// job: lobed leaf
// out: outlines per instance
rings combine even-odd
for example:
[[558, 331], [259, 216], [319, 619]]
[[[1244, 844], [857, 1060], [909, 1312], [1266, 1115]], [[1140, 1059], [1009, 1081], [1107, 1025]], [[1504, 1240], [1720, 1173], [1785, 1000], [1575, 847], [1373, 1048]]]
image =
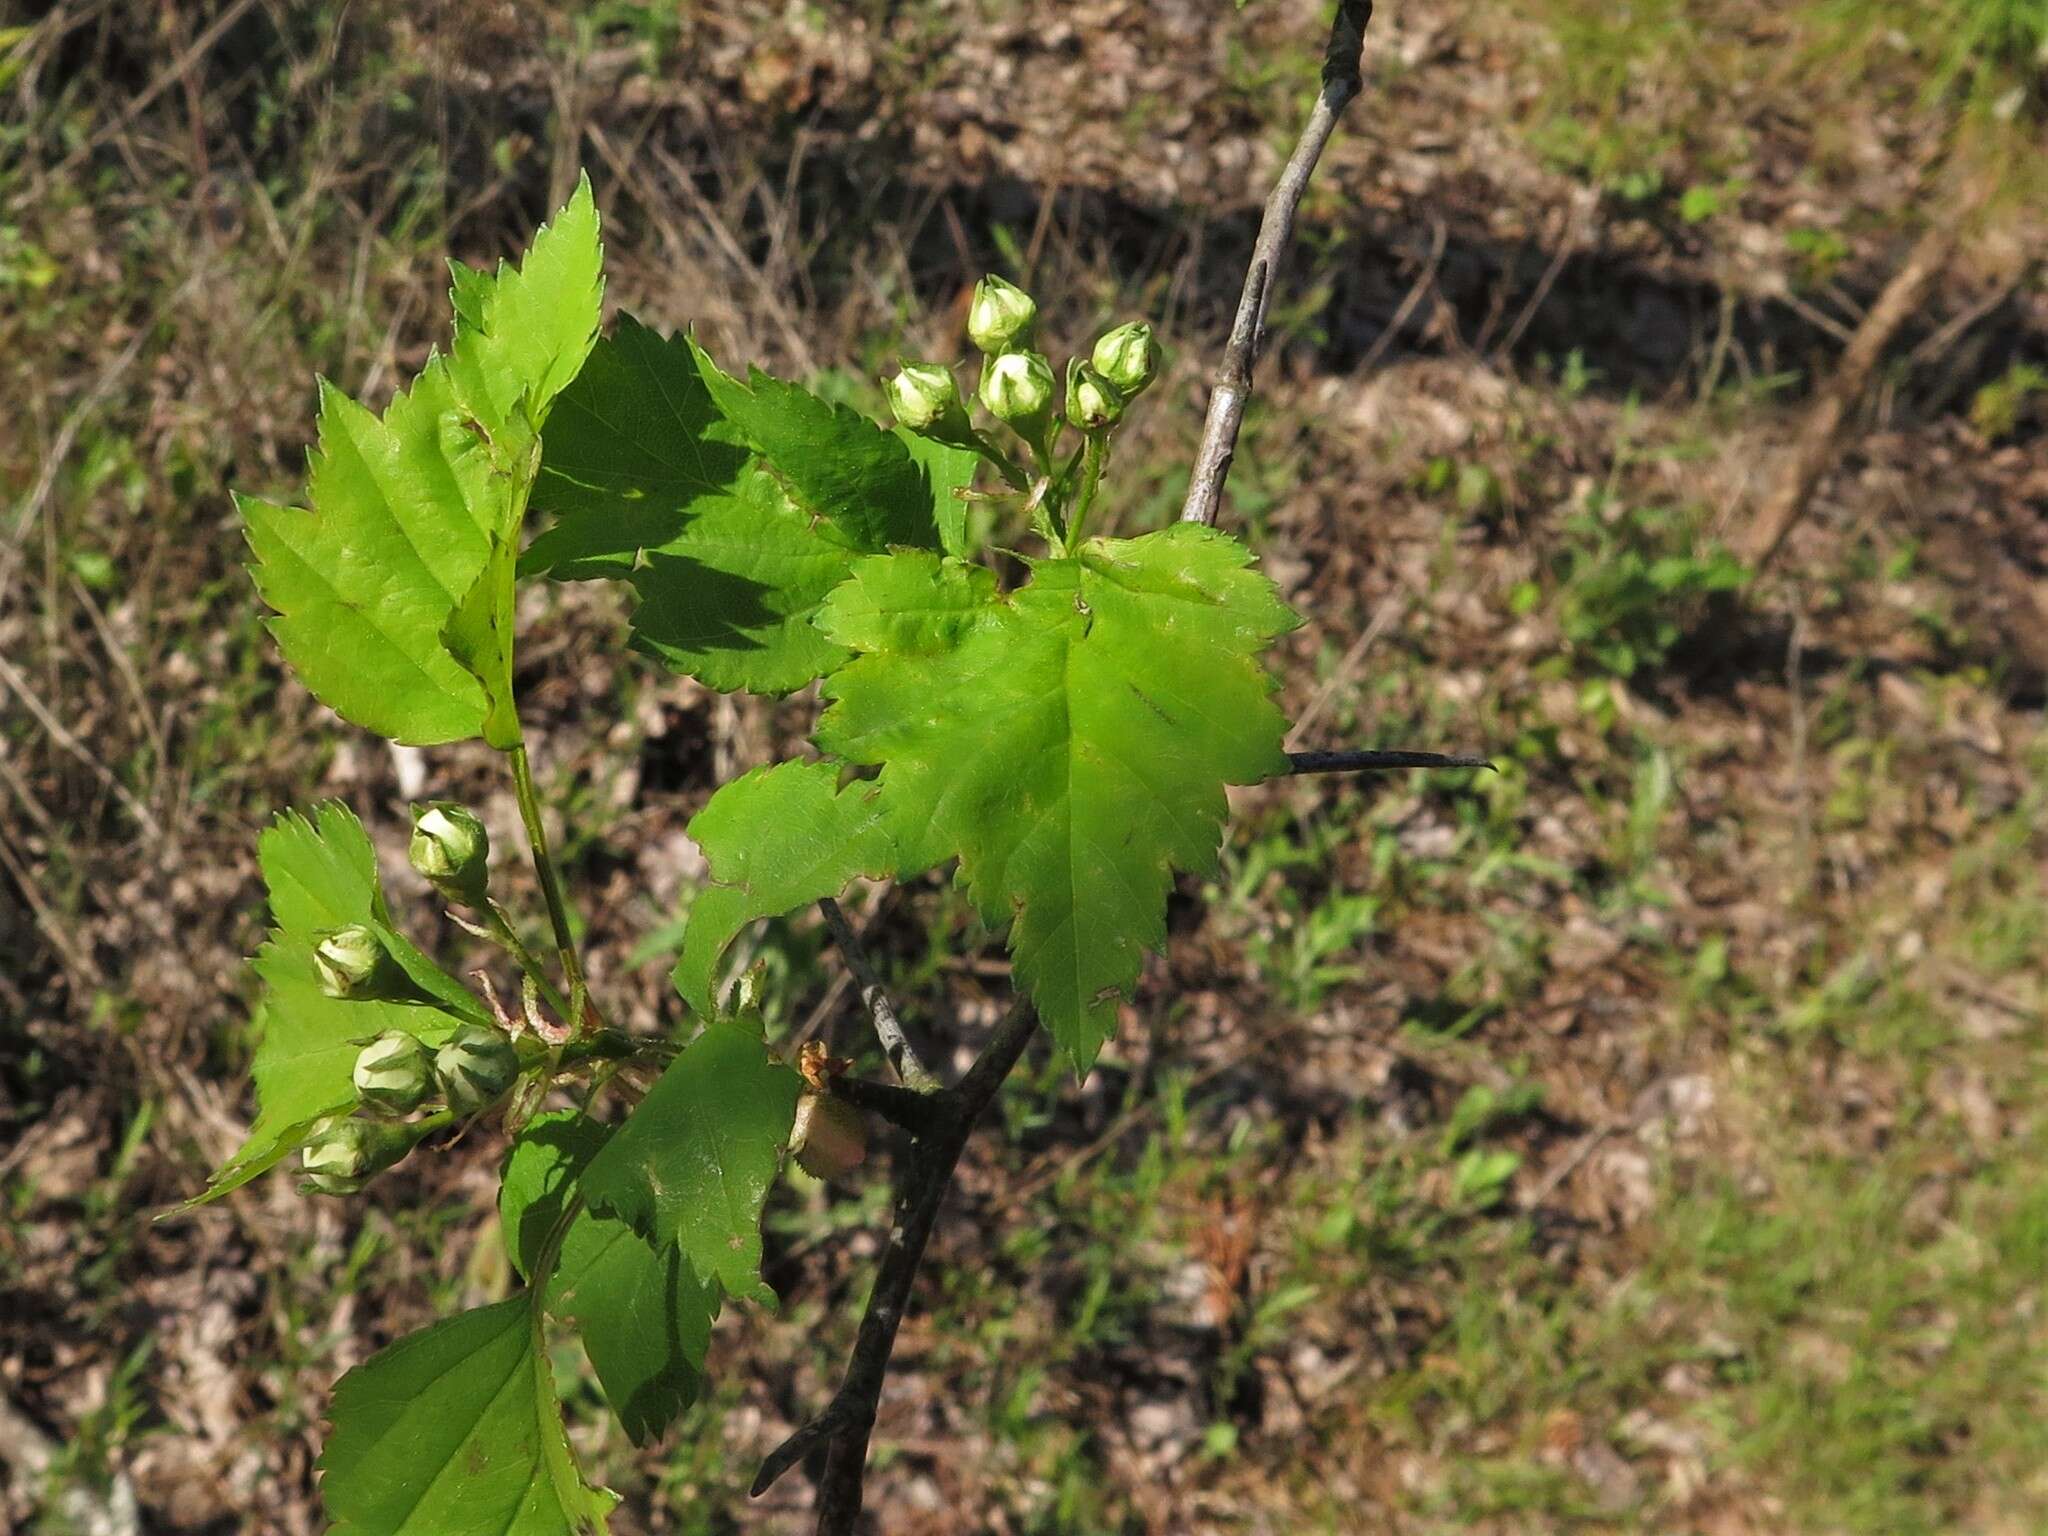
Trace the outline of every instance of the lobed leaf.
[[689, 344], [707, 389], [722, 415], [741, 430], [803, 507], [827, 521], [858, 551], [878, 552], [897, 547], [938, 548], [932, 484], [900, 438], [849, 407], [829, 403], [801, 388], [754, 369], [745, 384], [725, 373], [692, 339]]
[[309, 689], [344, 718], [401, 742], [426, 745], [475, 737], [496, 717], [495, 735], [503, 739], [502, 706], [443, 645], [443, 630], [478, 582], [496, 540], [515, 539], [533, 472], [534, 433], [552, 398], [580, 368], [598, 322], [601, 287], [595, 211], [586, 184], [553, 224], [538, 235], [522, 266], [490, 277], [464, 270], [455, 282], [456, 336], [451, 354], [431, 358], [417, 379], [378, 417], [323, 381], [317, 445], [309, 456], [308, 511], [239, 495], [259, 594], [277, 613], [269, 624], [286, 659]]
[[1089, 540], [1075, 558], [1038, 562], [1026, 587], [1000, 596], [980, 568], [915, 552], [864, 561], [827, 602], [819, 620], [829, 637], [861, 654], [827, 680], [818, 744], [854, 762], [881, 764], [881, 800], [906, 868], [957, 854], [971, 895], [990, 923], [1009, 921], [1016, 974], [1079, 1071], [1086, 1070], [1113, 1029], [1116, 1005], [1136, 981], [1144, 951], [1164, 939], [1163, 909], [1174, 871], [1212, 871], [1231, 783], [1253, 783], [1285, 770], [1283, 721], [1258, 655], [1297, 621], [1233, 538], [1185, 524], [1135, 540]]
[[679, 991], [694, 1010], [707, 1018], [715, 1012], [717, 967], [730, 943], [748, 923], [762, 917], [780, 915], [843, 890], [853, 878], [898, 873], [894, 840], [885, 829], [877, 788], [873, 783], [854, 783], [840, 790], [834, 766], [816, 762], [787, 762], [755, 770], [720, 787], [687, 827], [708, 861], [713, 881], [693, 900], [674, 977]]
[[674, 1061], [585, 1170], [581, 1187], [590, 1206], [601, 1214], [617, 1215], [662, 1249], [673, 1244], [703, 1281], [717, 1281], [728, 1293], [773, 1304], [774, 1296], [760, 1279], [760, 1215], [791, 1129], [801, 1078], [770, 1055], [757, 1029], [735, 1020], [714, 1020]]
[[341, 1378], [330, 1408], [333, 1428], [320, 1462], [322, 1497], [333, 1520], [332, 1536], [572, 1536], [604, 1529], [614, 1497], [584, 1484], [576, 1472], [541, 1339], [538, 1311], [524, 1294], [457, 1315], [398, 1340]]
[[804, 685], [845, 658], [810, 622], [820, 599], [846, 575], [854, 552], [795, 504], [754, 453], [744, 433], [720, 414], [688, 340], [663, 337], [623, 315], [612, 339], [599, 343], [583, 373], [561, 397], [546, 432], [537, 498], [557, 519], [528, 549], [522, 567], [567, 579], [630, 578], [640, 599], [633, 615], [635, 645], [712, 688], [779, 695]]
[[[624, 1222], [584, 1208], [571, 1217], [546, 1287], [546, 1309], [575, 1325], [612, 1410], [636, 1445], [653, 1440], [698, 1394], [712, 1324], [721, 1308], [718, 1288], [698, 1278], [676, 1247], [657, 1252]], [[507, 1159], [500, 1194], [501, 1222], [518, 1272], [531, 1284], [543, 1247], [574, 1198], [581, 1172], [610, 1136], [609, 1128], [576, 1111], [539, 1115], [522, 1130]]]

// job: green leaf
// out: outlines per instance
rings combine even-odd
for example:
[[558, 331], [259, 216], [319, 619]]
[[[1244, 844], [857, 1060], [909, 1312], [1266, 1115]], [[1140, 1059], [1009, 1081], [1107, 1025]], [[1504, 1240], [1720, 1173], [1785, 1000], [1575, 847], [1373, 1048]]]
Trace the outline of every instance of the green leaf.
[[507, 752], [521, 745], [522, 735], [513, 686], [514, 612], [517, 550], [508, 538], [493, 537], [490, 554], [467, 595], [448, 620], [441, 637], [446, 650], [482, 685], [488, 704], [480, 729], [486, 744]]
[[924, 474], [942, 549], [948, 554], [964, 557], [973, 552], [968, 548], [967, 503], [960, 493], [970, 488], [983, 457], [977, 450], [940, 442], [899, 426], [893, 430]]
[[[276, 928], [253, 962], [264, 991], [254, 1020], [258, 1043], [251, 1069], [260, 1109], [242, 1148], [222, 1166], [192, 1205], [213, 1200], [256, 1177], [297, 1149], [320, 1118], [350, 1109], [357, 1100], [351, 1071], [361, 1043], [387, 1030], [402, 1030], [438, 1046], [463, 1019], [486, 1023], [489, 1015], [471, 994], [393, 928], [377, 881], [375, 853], [359, 821], [343, 806], [330, 802], [317, 808], [313, 821], [287, 811], [265, 833], [258, 848]], [[371, 925], [431, 1003], [412, 1004], [338, 999], [327, 996], [318, 984], [310, 953], [321, 934], [358, 921]]]
[[812, 623], [820, 602], [849, 573], [851, 554], [820, 535], [772, 479], [756, 468], [741, 481], [738, 498], [705, 508], [678, 538], [650, 552], [631, 578], [639, 601], [633, 615], [635, 645], [714, 689], [774, 695], [793, 691], [842, 663], [847, 653], [827, 640]]
[[751, 920], [782, 914], [840, 891], [857, 875], [881, 876], [896, 871], [895, 843], [884, 828], [876, 785], [858, 782], [839, 790], [836, 767], [819, 762], [788, 762], [756, 770], [719, 788], [687, 828], [706, 856], [713, 881], [693, 900], [675, 973], [677, 988], [696, 1013], [708, 1017], [714, 1013], [718, 962], [733, 939]]
[[932, 486], [900, 438], [851, 408], [827, 402], [799, 387], [754, 369], [745, 385], [722, 371], [706, 352], [689, 341], [704, 382], [723, 417], [738, 426], [802, 506], [831, 523], [850, 545], [861, 551], [879, 552], [896, 547], [938, 548]]
[[318, 447], [310, 457], [309, 512], [237, 496], [254, 558], [251, 571], [263, 600], [278, 612], [268, 624], [289, 664], [314, 695], [348, 720], [396, 740], [424, 746], [477, 735], [487, 710], [483, 690], [440, 645], [440, 630], [485, 563], [492, 531], [503, 521], [503, 493], [487, 451], [455, 403], [444, 360], [435, 359], [380, 420], [323, 382]]
[[269, 625], [291, 667], [316, 696], [348, 720], [404, 743], [429, 745], [477, 736], [495, 713], [490, 695], [442, 645], [443, 628], [474, 587], [496, 539], [515, 537], [532, 475], [534, 430], [552, 398], [580, 368], [596, 326], [601, 285], [594, 209], [585, 186], [553, 225], [541, 232], [521, 269], [457, 275], [454, 292], [458, 321], [452, 354], [434, 357], [379, 418], [323, 381], [317, 447], [309, 457], [308, 511], [239, 495], [259, 594], [277, 613]]
[[830, 637], [862, 654], [827, 680], [819, 745], [854, 762], [882, 764], [882, 799], [906, 868], [957, 853], [971, 894], [990, 923], [1009, 921], [1017, 974], [1078, 1070], [1085, 1071], [1114, 1027], [1116, 1005], [1137, 979], [1144, 950], [1162, 942], [1164, 902], [1175, 870], [1211, 872], [1226, 810], [1224, 785], [1254, 783], [1284, 770], [1283, 720], [1258, 657], [1271, 640], [1298, 623], [1235, 539], [1186, 524], [1135, 540], [1089, 540], [1076, 558], [1039, 562], [1022, 590], [999, 597], [980, 568], [916, 553], [866, 561], [828, 601], [819, 621]]
[[[545, 1291], [548, 1311], [575, 1324], [612, 1409], [636, 1445], [654, 1439], [698, 1394], [712, 1324], [721, 1306], [718, 1288], [698, 1279], [677, 1248], [656, 1251], [625, 1223], [584, 1209], [571, 1218]], [[517, 1268], [530, 1283], [545, 1241], [561, 1219], [584, 1168], [609, 1137], [610, 1129], [573, 1110], [537, 1116], [524, 1127], [507, 1160], [500, 1195], [501, 1220]]]
[[537, 499], [557, 520], [528, 550], [521, 566], [567, 579], [630, 578], [640, 599], [633, 616], [635, 645], [716, 689], [778, 694], [803, 686], [845, 658], [810, 622], [823, 595], [846, 576], [853, 555], [842, 539], [797, 507], [752, 451], [743, 432], [720, 415], [686, 338], [667, 339], [623, 316], [613, 337], [599, 344], [581, 375], [560, 399], [547, 428]]
[[493, 431], [522, 417], [535, 430], [545, 423], [550, 403], [575, 379], [592, 349], [601, 317], [603, 288], [601, 231], [588, 176], [583, 176], [566, 206], [536, 233], [518, 269], [502, 262], [493, 277], [456, 267], [452, 294], [457, 320], [451, 367], [461, 400]]
[[717, 1281], [730, 1294], [774, 1304], [774, 1295], [760, 1279], [760, 1214], [792, 1126], [801, 1078], [771, 1056], [757, 1030], [734, 1020], [714, 1020], [675, 1060], [587, 1168], [581, 1185], [592, 1209], [621, 1217], [658, 1246], [676, 1245], [700, 1278]]
[[330, 1536], [565, 1536], [602, 1530], [615, 1499], [584, 1484], [574, 1467], [540, 1333], [538, 1313], [524, 1294], [460, 1314], [400, 1339], [345, 1375], [335, 1389], [331, 1411], [333, 1429], [320, 1461], [322, 1497], [334, 1522]]

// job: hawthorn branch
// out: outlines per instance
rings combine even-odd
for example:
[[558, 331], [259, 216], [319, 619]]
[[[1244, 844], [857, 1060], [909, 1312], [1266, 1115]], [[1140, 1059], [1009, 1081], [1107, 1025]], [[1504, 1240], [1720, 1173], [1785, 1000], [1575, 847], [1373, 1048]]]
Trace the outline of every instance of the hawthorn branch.
[[1297, 212], [1315, 168], [1344, 111], [1363, 88], [1362, 57], [1365, 33], [1373, 11], [1372, 0], [1340, 0], [1326, 51], [1320, 91], [1296, 147], [1265, 204], [1251, 262], [1214, 387], [1181, 521], [1215, 526], [1257, 366], [1266, 338], [1265, 322], [1273, 283], [1292, 239]]
[[903, 1030], [894, 1006], [867, 956], [859, 938], [836, 899], [826, 897], [819, 902], [820, 911], [854, 979], [889, 1064], [905, 1087], [922, 1094], [938, 1092], [944, 1084], [922, 1064]]
[[[822, 1448], [827, 1456], [818, 1494], [818, 1536], [853, 1536], [862, 1510], [865, 1460], [898, 1330], [941, 1205], [973, 1128], [1021, 1057], [1039, 1023], [1029, 999], [1019, 997], [969, 1071], [953, 1086], [920, 1095], [932, 1113], [925, 1128], [909, 1127], [912, 1136], [896, 1182], [892, 1227], [846, 1371], [829, 1404], [766, 1457], [750, 1490], [757, 1498], [800, 1461]], [[1301, 138], [1264, 208], [1252, 260], [1210, 406], [1181, 520], [1214, 526], [1261, 349], [1271, 282], [1292, 239], [1294, 220], [1311, 175], [1343, 112], [1362, 89], [1362, 51], [1372, 0], [1340, 0], [1325, 54], [1321, 88]], [[859, 983], [885, 1050], [909, 1088], [919, 1088], [910, 1071], [923, 1072], [836, 902], [820, 905]], [[1463, 766], [1434, 754], [1414, 754], [1427, 762], [1322, 761], [1346, 754], [1294, 754], [1294, 772], [1360, 770], [1398, 766]], [[886, 1096], [893, 1109], [905, 1109], [903, 1100]], [[866, 1096], [876, 1084], [852, 1090]]]
[[[792, 1467], [820, 1448], [826, 1449], [826, 1463], [819, 1490], [819, 1536], [853, 1536], [863, 1503], [863, 1476], [869, 1443], [897, 1334], [927, 1244], [962, 1153], [975, 1126], [1022, 1055], [1038, 1023], [1029, 999], [1017, 1000], [968, 1073], [955, 1086], [927, 1095], [897, 1091], [917, 1100], [924, 1127], [911, 1126], [912, 1138], [896, 1187], [891, 1231], [841, 1385], [825, 1408], [766, 1457], [750, 1490], [757, 1498]], [[844, 1094], [850, 1083], [836, 1079], [832, 1091]], [[862, 1084], [859, 1094], [888, 1085]]]

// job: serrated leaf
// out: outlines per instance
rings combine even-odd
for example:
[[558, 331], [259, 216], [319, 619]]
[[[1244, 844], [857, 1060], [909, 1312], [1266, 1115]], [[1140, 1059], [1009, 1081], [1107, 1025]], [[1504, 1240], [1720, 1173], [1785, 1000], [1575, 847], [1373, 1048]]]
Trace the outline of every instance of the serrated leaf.
[[531, 477], [533, 432], [550, 399], [579, 368], [597, 324], [600, 283], [594, 211], [586, 189], [536, 241], [521, 268], [456, 277], [457, 330], [451, 355], [434, 357], [379, 418], [323, 382], [317, 446], [310, 456], [306, 511], [240, 495], [256, 586], [276, 614], [269, 624], [289, 664], [315, 695], [345, 718], [400, 742], [425, 746], [479, 735], [493, 711], [490, 696], [441, 644], [444, 627], [473, 587], [496, 538], [514, 538]]
[[931, 484], [900, 438], [849, 407], [829, 403], [804, 389], [753, 369], [744, 384], [724, 372], [693, 340], [689, 342], [705, 384], [723, 417], [738, 426], [803, 508], [829, 521], [855, 549], [877, 553], [894, 547], [938, 548]]
[[536, 233], [518, 267], [503, 262], [492, 277], [457, 267], [453, 295], [458, 320], [450, 365], [460, 399], [493, 431], [522, 417], [536, 430], [545, 423], [550, 404], [577, 376], [591, 350], [602, 315], [603, 275], [599, 220], [587, 174], [564, 207]]
[[[625, 1223], [584, 1208], [571, 1220], [547, 1284], [548, 1311], [575, 1324], [612, 1409], [635, 1444], [644, 1444], [660, 1433], [698, 1394], [711, 1327], [721, 1306], [718, 1288], [699, 1279], [675, 1247], [659, 1253]], [[500, 1195], [501, 1220], [518, 1272], [530, 1282], [543, 1245], [572, 1198], [583, 1169], [610, 1136], [609, 1128], [573, 1110], [537, 1116], [523, 1129], [507, 1160]]]
[[759, 1033], [734, 1020], [714, 1020], [675, 1060], [586, 1169], [581, 1186], [592, 1209], [621, 1217], [658, 1246], [675, 1245], [702, 1280], [716, 1280], [728, 1293], [773, 1304], [775, 1297], [760, 1279], [760, 1215], [791, 1129], [801, 1080], [795, 1071], [771, 1058]]
[[839, 790], [834, 766], [815, 762], [789, 762], [755, 770], [720, 787], [689, 824], [688, 832], [704, 852], [713, 880], [693, 901], [674, 977], [678, 990], [695, 1011], [708, 1018], [714, 1011], [718, 962], [734, 938], [751, 920], [782, 914], [841, 891], [858, 875], [877, 877], [897, 871], [895, 842], [886, 830], [875, 784], [858, 782]]
[[810, 622], [824, 593], [844, 578], [852, 556], [844, 541], [792, 503], [779, 482], [759, 462], [741, 430], [721, 417], [685, 338], [668, 339], [622, 315], [614, 336], [598, 344], [583, 372], [558, 401], [547, 429], [537, 499], [557, 520], [528, 550], [521, 567], [567, 579], [630, 578], [640, 599], [633, 616], [635, 645], [714, 688], [776, 694], [799, 688], [845, 658]]
[[435, 359], [380, 420], [323, 382], [317, 448], [310, 457], [309, 512], [237, 496], [253, 555], [252, 574], [263, 600], [278, 612], [268, 625], [293, 669], [313, 693], [346, 719], [403, 743], [429, 745], [477, 735], [487, 708], [482, 688], [441, 647], [440, 629], [485, 562], [492, 530], [503, 520], [501, 483], [479, 438], [463, 424], [442, 359]]
[[1185, 524], [1134, 540], [1089, 540], [1076, 558], [1038, 562], [1026, 587], [998, 598], [974, 568], [916, 553], [863, 562], [826, 604], [819, 621], [830, 637], [862, 654], [828, 679], [819, 745], [854, 762], [882, 764], [883, 802], [906, 864], [957, 852], [968, 888], [988, 922], [1009, 921], [1017, 975], [1078, 1070], [1085, 1071], [1114, 1027], [1116, 1005], [1137, 979], [1144, 951], [1164, 939], [1163, 908], [1174, 870], [1212, 871], [1226, 808], [1224, 785], [1253, 783], [1284, 770], [1282, 718], [1258, 657], [1271, 640], [1298, 623], [1235, 539]]
[[[276, 928], [253, 962], [264, 992], [254, 1021], [258, 1042], [251, 1068], [260, 1109], [242, 1148], [218, 1170], [194, 1205], [215, 1199], [266, 1171], [294, 1151], [321, 1118], [350, 1109], [357, 1100], [351, 1071], [361, 1042], [387, 1030], [401, 1030], [438, 1046], [461, 1021], [486, 1022], [489, 1015], [471, 994], [393, 928], [378, 884], [374, 851], [359, 821], [345, 807], [331, 802], [318, 807], [312, 820], [286, 811], [263, 835], [258, 849]], [[431, 1003], [398, 1003], [335, 999], [321, 991], [312, 963], [311, 948], [324, 933], [351, 923], [368, 923]]]
[[943, 443], [899, 426], [893, 431], [925, 476], [941, 548], [947, 554], [964, 557], [973, 552], [968, 548], [967, 503], [961, 493], [970, 488], [983, 457], [977, 450]]
[[584, 1484], [575, 1469], [533, 1305], [521, 1294], [493, 1305], [461, 1313], [397, 1341], [345, 1375], [335, 1389], [330, 1415], [334, 1426], [320, 1461], [322, 1498], [334, 1521], [330, 1536], [572, 1536], [604, 1529], [613, 1496]]

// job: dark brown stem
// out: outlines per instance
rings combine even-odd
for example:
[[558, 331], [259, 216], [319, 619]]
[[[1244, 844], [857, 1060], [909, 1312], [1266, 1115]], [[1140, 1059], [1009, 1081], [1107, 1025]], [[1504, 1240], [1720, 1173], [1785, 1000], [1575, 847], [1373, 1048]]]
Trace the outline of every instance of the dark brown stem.
[[817, 1449], [826, 1448], [826, 1463], [819, 1491], [818, 1536], [853, 1536], [863, 1504], [863, 1467], [896, 1337], [930, 1233], [972, 1130], [1020, 1058], [1037, 1026], [1037, 1016], [1028, 1001], [1019, 999], [961, 1082], [934, 1095], [912, 1095], [932, 1117], [923, 1131], [915, 1130], [897, 1182], [891, 1232], [841, 1385], [823, 1411], [797, 1430], [765, 1459], [750, 1491], [758, 1497], [789, 1469]]
[[1338, 750], [1294, 752], [1287, 753], [1290, 774], [1297, 775], [1330, 773], [1373, 772], [1423, 768], [1495, 768], [1491, 760], [1480, 756], [1404, 750]]
[[1273, 283], [1291, 241], [1297, 212], [1313, 172], [1344, 111], [1362, 89], [1362, 55], [1365, 32], [1373, 11], [1372, 0], [1340, 0], [1326, 51], [1321, 88], [1298, 143], [1264, 207], [1248, 273], [1213, 392], [1181, 520], [1214, 527], [1219, 518], [1222, 497], [1251, 390], [1253, 375], [1265, 342], [1265, 322]]
[[823, 1081], [827, 1092], [918, 1136], [930, 1136], [949, 1123], [942, 1103], [936, 1095], [923, 1093], [893, 1084], [849, 1077], [828, 1077]]

